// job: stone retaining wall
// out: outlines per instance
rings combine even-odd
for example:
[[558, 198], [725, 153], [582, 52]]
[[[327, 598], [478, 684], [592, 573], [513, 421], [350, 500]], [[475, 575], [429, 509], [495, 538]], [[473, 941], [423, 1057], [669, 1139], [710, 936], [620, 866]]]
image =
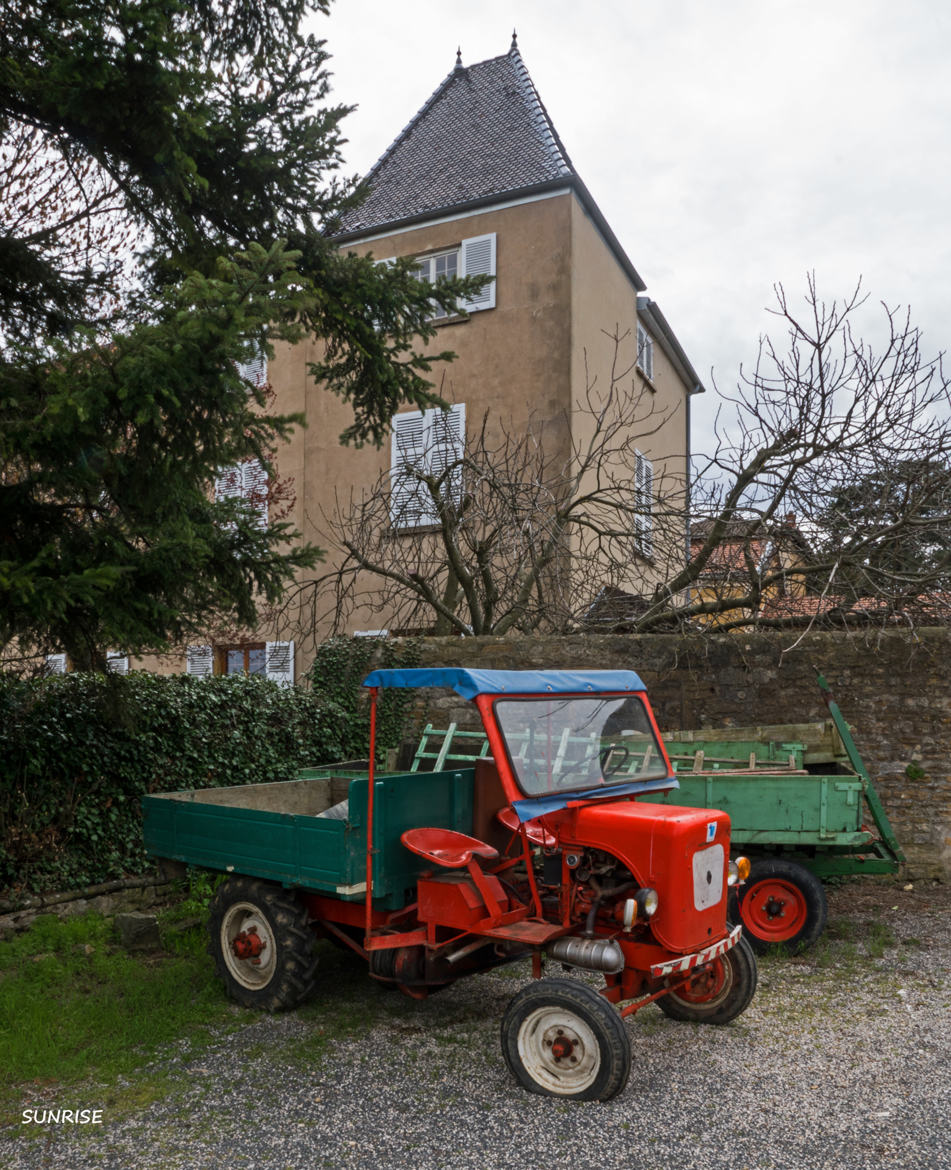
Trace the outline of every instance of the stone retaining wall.
[[[686, 639], [671, 635], [643, 637], [624, 635], [515, 638], [428, 639], [423, 642], [421, 666], [461, 666], [504, 669], [561, 668], [622, 668], [635, 670], [645, 680], [662, 729], [821, 721], [828, 717], [816, 680], [816, 668], [825, 676], [849, 724], [909, 861], [909, 876], [951, 876], [951, 630], [937, 629], [885, 634], [813, 633], [806, 635], [739, 635]], [[479, 724], [473, 707], [456, 697], [432, 693], [416, 714], [442, 727], [455, 718], [462, 726]]]
[[158, 872], [146, 875], [103, 883], [79, 890], [26, 896], [18, 901], [0, 901], [0, 940], [10, 934], [27, 929], [39, 915], [54, 914], [63, 919], [93, 911], [109, 918], [122, 913], [147, 910], [167, 901], [173, 889], [173, 883]]

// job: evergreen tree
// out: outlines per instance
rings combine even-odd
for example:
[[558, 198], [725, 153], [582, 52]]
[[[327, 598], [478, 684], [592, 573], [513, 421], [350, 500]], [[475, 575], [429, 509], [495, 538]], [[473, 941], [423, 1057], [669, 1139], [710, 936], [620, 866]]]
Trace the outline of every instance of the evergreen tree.
[[832, 494], [816, 521], [823, 540], [828, 546], [826, 556], [840, 555], [845, 563], [840, 586], [848, 585], [857, 597], [876, 597], [884, 592], [918, 594], [951, 588], [951, 468], [943, 458], [904, 459], [872, 469], [855, 483], [843, 486]]
[[425, 374], [448, 353], [426, 354], [433, 299], [448, 307], [473, 283], [461, 281], [435, 290], [414, 280], [410, 262], [378, 267], [371, 259], [341, 253], [331, 238], [335, 216], [360, 196], [356, 182], [340, 178], [343, 107], [328, 104], [327, 52], [304, 25], [329, 7], [320, 0], [20, 0], [0, 12], [0, 648], [14, 641], [24, 651], [65, 649], [79, 666], [103, 665], [105, 648], [158, 649], [189, 636], [216, 616], [251, 625], [259, 599], [274, 599], [294, 572], [318, 557], [283, 521], [263, 524], [257, 510], [230, 499], [215, 503], [212, 486], [219, 469], [257, 457], [268, 467], [275, 444], [298, 419], [269, 417], [265, 392], [241, 379], [235, 364], [277, 339], [322, 338], [326, 357], [310, 372], [353, 406], [344, 442], [383, 441], [391, 415], [401, 404], [430, 405], [435, 399]]

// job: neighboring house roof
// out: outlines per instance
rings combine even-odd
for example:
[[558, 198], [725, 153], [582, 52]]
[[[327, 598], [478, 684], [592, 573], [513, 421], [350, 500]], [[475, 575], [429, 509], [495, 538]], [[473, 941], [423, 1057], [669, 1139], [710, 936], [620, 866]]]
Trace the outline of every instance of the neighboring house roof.
[[[744, 578], [747, 574], [747, 556], [751, 557], [761, 573], [778, 567], [777, 558], [808, 558], [810, 546], [797, 526], [795, 514], [790, 513], [783, 520], [766, 524], [756, 518], [737, 517], [727, 522], [719, 543], [714, 548], [698, 582], [699, 586], [708, 580], [729, 578], [735, 575]], [[696, 556], [710, 535], [715, 522], [711, 517], [692, 521], [690, 529], [691, 556]]]
[[332, 233], [339, 240], [355, 239], [404, 227], [439, 216], [561, 189], [574, 191], [638, 291], [644, 291], [645, 285], [576, 172], [527, 71], [514, 38], [508, 54], [465, 67], [458, 56], [455, 67], [369, 172], [365, 181], [368, 194], [362, 203], [343, 214]]

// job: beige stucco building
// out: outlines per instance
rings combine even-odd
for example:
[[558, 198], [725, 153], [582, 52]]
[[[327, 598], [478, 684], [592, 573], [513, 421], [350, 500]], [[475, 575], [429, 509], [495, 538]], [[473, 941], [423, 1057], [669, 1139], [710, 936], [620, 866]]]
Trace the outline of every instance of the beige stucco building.
[[[660, 493], [680, 493], [684, 505], [688, 482], [690, 397], [703, 388], [660, 309], [575, 170], [541, 102], [514, 41], [507, 54], [466, 68], [461, 59], [368, 175], [369, 196], [343, 220], [339, 246], [377, 258], [416, 257], [425, 278], [447, 274], [494, 276], [464, 312], [439, 320], [435, 349], [453, 349], [458, 359], [436, 373], [438, 391], [453, 405], [451, 442], [459, 442], [482, 422], [512, 432], [537, 427], [567, 455], [570, 443], [582, 442], [592, 420], [579, 406], [593, 382], [596, 399], [610, 382], [612, 364], [627, 371], [618, 391], [639, 396], [650, 419], [639, 439], [638, 482], [628, 485], [645, 500], [646, 540], [628, 568], [628, 580], [612, 583], [637, 594], [667, 569], [648, 539]], [[348, 407], [308, 376], [308, 363], [320, 358], [319, 342], [279, 347], [267, 369], [278, 412], [302, 412], [308, 422], [276, 456], [279, 475], [293, 479], [293, 521], [307, 539], [327, 548], [323, 530], [334, 503], [394, 472], [401, 450], [394, 441], [381, 449], [341, 447], [337, 439], [351, 420]], [[315, 607], [316, 623], [302, 636], [301, 614], [274, 618], [266, 631], [188, 651], [189, 671], [265, 670], [286, 681], [300, 677], [309, 665], [314, 642], [329, 633], [332, 623]], [[356, 610], [348, 620], [349, 632], [391, 629], [389, 614]], [[397, 433], [427, 420], [407, 409], [394, 422]], [[592, 579], [585, 605], [595, 601], [600, 583]], [[333, 556], [313, 576], [332, 570]]]

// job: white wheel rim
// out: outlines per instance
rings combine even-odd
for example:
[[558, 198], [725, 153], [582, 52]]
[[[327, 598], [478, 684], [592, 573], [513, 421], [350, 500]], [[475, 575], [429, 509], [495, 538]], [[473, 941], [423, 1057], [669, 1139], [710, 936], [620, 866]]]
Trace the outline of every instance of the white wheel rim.
[[583, 1019], [561, 1007], [548, 1006], [539, 1008], [529, 1014], [519, 1028], [517, 1040], [519, 1056], [524, 1067], [534, 1081], [551, 1094], [572, 1095], [584, 1091], [596, 1081], [601, 1065], [600, 1046], [593, 1030]]
[[[267, 919], [255, 905], [245, 902], [238, 902], [229, 907], [222, 920], [220, 935], [221, 950], [229, 972], [238, 983], [250, 990], [257, 990], [267, 985], [273, 977], [277, 959], [277, 949], [271, 928]], [[235, 953], [233, 943], [242, 932], [257, 935], [263, 945], [260, 955], [256, 958], [241, 959]]]

